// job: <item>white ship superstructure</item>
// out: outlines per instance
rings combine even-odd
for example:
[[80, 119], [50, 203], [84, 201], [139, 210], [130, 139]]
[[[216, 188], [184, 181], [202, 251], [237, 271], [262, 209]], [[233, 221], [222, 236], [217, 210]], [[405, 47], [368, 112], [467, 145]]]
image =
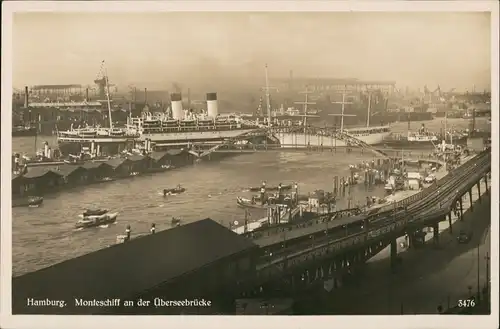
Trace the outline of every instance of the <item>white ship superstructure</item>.
[[172, 146], [185, 146], [194, 143], [216, 144], [221, 143], [225, 140], [244, 134], [256, 129], [257, 126], [248, 124], [247, 122], [234, 115], [222, 115], [218, 114], [217, 93], [207, 93], [207, 110], [200, 113], [195, 113], [187, 109], [183, 109], [182, 104], [181, 94], [175, 93], [171, 95], [172, 103], [171, 116], [166, 113], [156, 113], [146, 112], [139, 118], [129, 118], [127, 124], [127, 129], [139, 132], [138, 141], [144, 142], [148, 141], [156, 148]]
[[222, 115], [218, 113], [217, 93], [207, 93], [207, 110], [200, 113], [195, 113], [191, 110], [183, 108], [181, 93], [171, 93], [171, 107], [168, 112], [150, 112], [146, 106], [141, 117], [129, 117], [124, 128], [111, 128], [89, 127], [58, 132], [58, 144], [63, 154], [72, 154], [79, 153], [83, 150], [88, 150], [92, 155], [115, 154], [125, 149], [145, 149], [149, 150], [173, 147], [177, 148], [192, 145], [193, 143], [216, 144], [222, 143], [226, 140], [249, 132], [259, 127], [234, 115]]

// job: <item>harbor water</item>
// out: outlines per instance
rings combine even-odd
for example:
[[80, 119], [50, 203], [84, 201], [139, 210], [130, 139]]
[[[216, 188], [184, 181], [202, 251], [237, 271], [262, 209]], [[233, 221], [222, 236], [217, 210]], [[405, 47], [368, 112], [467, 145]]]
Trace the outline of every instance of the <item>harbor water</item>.
[[[132, 235], [147, 233], [152, 223], [156, 224], [157, 230], [170, 229], [172, 216], [182, 219], [183, 224], [209, 217], [227, 226], [236, 220], [241, 223], [246, 212], [236, 206], [236, 197], [253, 195], [243, 190], [251, 186], [259, 186], [262, 180], [266, 180], [268, 185], [287, 184], [295, 181], [299, 182], [300, 195], [319, 189], [332, 192], [334, 175], [348, 177], [350, 164], [374, 160], [374, 155], [369, 152], [348, 154], [340, 151], [319, 153], [297, 153], [275, 152], [240, 155], [213, 162], [204, 162], [162, 173], [137, 177], [96, 185], [81, 187], [46, 196], [43, 205], [38, 208], [12, 208], [13, 276], [29, 272], [115, 244], [116, 235], [123, 234], [126, 226], [131, 225]], [[74, 225], [79, 216], [86, 208], [103, 208], [119, 213], [116, 224], [83, 230], [75, 230]], [[385, 193], [382, 186], [367, 189], [363, 183], [351, 189], [351, 205], [364, 204], [366, 196], [381, 196]], [[34, 149], [34, 137], [13, 138], [13, 151], [31, 153]], [[184, 194], [163, 197], [162, 189], [176, 187], [179, 183], [188, 190]], [[266, 215], [264, 210], [250, 210], [251, 219], [259, 219]], [[347, 197], [338, 201], [338, 209], [347, 208]], [[56, 140], [44, 137], [37, 140], [40, 144], [46, 140], [53, 146]], [[466, 129], [468, 121], [460, 120]], [[421, 123], [413, 123], [416, 129]]]

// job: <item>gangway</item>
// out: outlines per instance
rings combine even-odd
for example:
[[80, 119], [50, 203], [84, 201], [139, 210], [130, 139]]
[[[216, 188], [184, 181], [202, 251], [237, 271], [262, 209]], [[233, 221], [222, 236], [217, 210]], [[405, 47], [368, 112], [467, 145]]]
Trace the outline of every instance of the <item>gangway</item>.
[[338, 139], [345, 141], [347, 145], [354, 145], [359, 147], [363, 149], [369, 150], [376, 154], [376, 155], [381, 156], [388, 159], [388, 155], [384, 152], [374, 147], [355, 137], [345, 132], [337, 133]]
[[191, 152], [189, 152], [201, 158], [211, 154], [220, 148], [227, 145], [231, 145], [246, 138], [250, 137], [268, 135], [268, 129], [266, 128], [258, 128], [256, 129], [225, 140], [221, 143], [216, 145], [205, 151], [200, 153], [196, 153], [195, 151]]

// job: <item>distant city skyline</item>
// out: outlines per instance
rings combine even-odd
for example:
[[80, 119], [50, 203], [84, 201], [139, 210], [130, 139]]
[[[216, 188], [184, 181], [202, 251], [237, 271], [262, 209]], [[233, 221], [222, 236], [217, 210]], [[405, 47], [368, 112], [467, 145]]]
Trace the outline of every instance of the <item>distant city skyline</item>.
[[54, 84], [92, 84], [99, 70], [101, 61], [105, 59], [110, 79], [122, 90], [132, 84], [153, 89], [169, 89], [175, 81], [185, 85], [264, 84], [264, 64], [268, 62], [270, 79], [287, 78], [291, 69], [296, 77], [321, 78], [356, 78], [362, 80], [384, 80], [396, 81], [398, 87], [422, 88], [426, 85], [433, 91], [439, 84], [444, 91], [453, 88], [472, 91], [473, 84], [478, 92], [490, 88], [491, 70], [490, 13], [458, 13], [334, 12], [181, 12], [159, 13], [14, 13], [13, 30], [13, 86], [20, 89], [25, 85]]

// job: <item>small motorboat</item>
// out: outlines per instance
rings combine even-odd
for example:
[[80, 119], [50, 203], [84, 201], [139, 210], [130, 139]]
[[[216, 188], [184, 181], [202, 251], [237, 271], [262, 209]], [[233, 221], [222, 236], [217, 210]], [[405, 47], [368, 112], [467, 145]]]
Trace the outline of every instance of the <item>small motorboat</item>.
[[84, 216], [82, 219], [78, 220], [75, 226], [77, 228], [85, 228], [96, 227], [102, 225], [110, 224], [115, 222], [117, 218], [118, 214], [119, 213], [104, 213], [106, 214], [98, 215]]
[[180, 194], [185, 192], [187, 190], [184, 188], [180, 186], [182, 185], [178, 185], [176, 188], [166, 189], [163, 190], [163, 194], [164, 196], [171, 195], [175, 195]]
[[90, 216], [100, 216], [105, 214], [109, 211], [106, 209], [102, 209], [99, 208], [95, 209], [87, 209], [79, 216], [82, 218]]
[[20, 198], [16, 198], [12, 200], [12, 207], [36, 207], [40, 206], [43, 202], [43, 197], [37, 196], [28, 196], [30, 197]]
[[257, 200], [254, 198], [253, 200], [242, 197], [237, 197], [237, 205], [244, 208], [257, 208], [262, 209], [267, 207], [267, 204], [262, 205], [260, 201], [261, 200]]
[[[268, 191], [278, 191], [278, 186], [265, 186], [265, 190]], [[262, 187], [251, 187], [247, 189], [252, 192], [258, 192], [260, 191]], [[282, 185], [281, 188], [282, 191], [288, 190], [292, 189], [293, 186], [289, 184], [290, 185]]]
[[28, 197], [28, 206], [31, 207], [36, 207], [40, 206], [43, 202], [43, 197], [38, 196]]

